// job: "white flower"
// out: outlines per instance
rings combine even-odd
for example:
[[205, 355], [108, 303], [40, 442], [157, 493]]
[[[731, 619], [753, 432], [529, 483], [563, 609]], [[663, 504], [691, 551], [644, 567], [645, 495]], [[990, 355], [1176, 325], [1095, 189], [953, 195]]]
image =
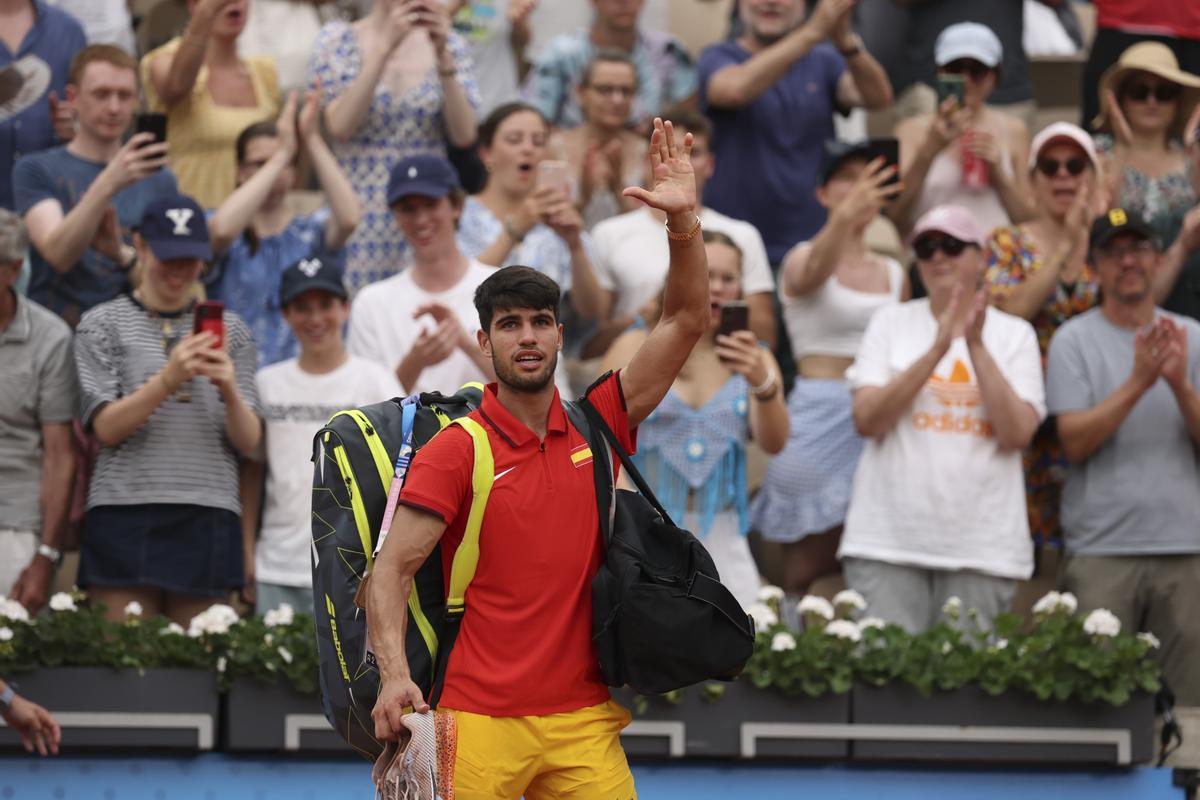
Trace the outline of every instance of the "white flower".
[[12, 621], [23, 622], [29, 622], [30, 618], [28, 612], [19, 602], [5, 598], [0, 598], [0, 618], [5, 618]]
[[950, 596], [945, 602], [942, 609], [943, 614], [952, 618], [957, 618], [962, 609], [962, 602], [960, 598], [956, 596]]
[[874, 629], [885, 629], [886, 623], [883, 619], [876, 617], [866, 617], [861, 620], [858, 623], [860, 630]]
[[1078, 610], [1078, 602], [1076, 597], [1073, 593], [1065, 592], [1060, 595], [1060, 607], [1064, 609], [1069, 615], [1073, 615]]
[[949, 654], [953, 648], [950, 642], [943, 642], [941, 650], [943, 654]]
[[832, 620], [824, 629], [824, 634], [836, 636], [839, 638], [857, 642], [861, 640], [862, 636], [860, 629], [855, 623], [849, 620]]
[[1007, 648], [1009, 644], [1008, 640], [1004, 638], [999, 638], [993, 646], [998, 650], [1002, 650]]
[[284, 647], [280, 646], [277, 651], [280, 656], [286, 663], [291, 664], [293, 661], [293, 654], [288, 650]]
[[143, 613], [143, 607], [138, 601], [131, 601], [125, 606], [124, 611], [125, 616], [130, 617], [140, 617]]
[[271, 633], [264, 634], [264, 644], [269, 646], [273, 644], [274, 638]]
[[171, 622], [159, 631], [160, 635], [185, 635], [185, 630], [177, 622]]
[[[1158, 649], [1160, 646], [1160, 642], [1154, 634], [1150, 632], [1138, 632], [1137, 638], [1149, 645], [1151, 649]], [[0, 638], [3, 638], [1, 634]]]
[[754, 603], [745, 611], [753, 618], [757, 632], [764, 632], [774, 625], [778, 623], [778, 617], [774, 610], [767, 606], [761, 603]]
[[225, 673], [227, 666], [227, 658], [224, 656], [220, 656], [217, 662], [217, 671], [220, 673]]
[[290, 625], [294, 619], [294, 610], [289, 604], [284, 603], [275, 609], [268, 610], [264, 616], [264, 624], [269, 627], [273, 627]]
[[1074, 614], [1078, 607], [1078, 600], [1071, 592], [1061, 593], [1052, 590], [1038, 600], [1033, 607], [1034, 614], [1051, 614], [1064, 611], [1068, 616]]
[[1100, 608], [1093, 611], [1084, 619], [1083, 630], [1090, 635], [1099, 636], [1115, 637], [1120, 633], [1121, 627], [1120, 621], [1110, 610]]
[[76, 611], [77, 607], [72, 596], [68, 593], [64, 592], [59, 592], [50, 597], [49, 606], [52, 610], [60, 612], [67, 611]]
[[767, 585], [762, 587], [758, 590], [757, 597], [757, 601], [764, 604], [768, 603], [781, 601], [784, 596], [784, 592], [779, 586]]
[[188, 636], [196, 638], [205, 634], [225, 634], [235, 624], [239, 621], [238, 613], [231, 607], [225, 604], [215, 604], [197, 615], [192, 619], [187, 632]]
[[795, 649], [796, 645], [796, 641], [793, 635], [788, 632], [780, 632], [775, 634], [772, 640], [771, 647], [772, 651], [777, 652], [789, 651]]
[[0, 641], [9, 641], [13, 639], [14, 635], [13, 631], [7, 627], [0, 627]]
[[798, 602], [797, 609], [801, 615], [812, 614], [821, 618], [827, 621], [834, 619], [834, 609], [832, 604], [825, 598], [813, 595], [806, 595]]
[[850, 589], [839, 591], [833, 598], [833, 604], [839, 611], [843, 609], [848, 609], [855, 612], [861, 612], [866, 610], [867, 606], [866, 599], [857, 591]]

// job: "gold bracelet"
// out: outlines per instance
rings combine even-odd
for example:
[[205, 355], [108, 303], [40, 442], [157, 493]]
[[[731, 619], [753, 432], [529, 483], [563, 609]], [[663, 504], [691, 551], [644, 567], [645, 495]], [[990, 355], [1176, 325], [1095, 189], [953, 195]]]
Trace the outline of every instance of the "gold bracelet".
[[699, 233], [701, 229], [701, 222], [698, 215], [694, 215], [695, 219], [693, 226], [685, 233], [676, 232], [671, 230], [669, 226], [669, 221], [665, 223], [668, 239], [672, 241], [688, 241], [696, 237]]

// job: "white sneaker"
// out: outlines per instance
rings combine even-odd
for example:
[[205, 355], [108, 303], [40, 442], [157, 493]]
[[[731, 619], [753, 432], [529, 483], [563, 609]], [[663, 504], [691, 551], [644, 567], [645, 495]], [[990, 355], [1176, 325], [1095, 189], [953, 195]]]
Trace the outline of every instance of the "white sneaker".
[[456, 731], [455, 718], [449, 712], [435, 711], [424, 713], [412, 713], [404, 715], [401, 720], [404, 730], [400, 742], [389, 742], [372, 770], [378, 800], [454, 800], [453, 776], [456, 746]]

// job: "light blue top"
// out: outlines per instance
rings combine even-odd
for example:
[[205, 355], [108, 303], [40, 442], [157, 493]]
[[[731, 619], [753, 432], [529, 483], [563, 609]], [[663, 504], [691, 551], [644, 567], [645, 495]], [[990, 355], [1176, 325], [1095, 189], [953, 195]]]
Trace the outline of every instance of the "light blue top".
[[706, 536], [717, 513], [732, 508], [738, 513], [739, 531], [745, 536], [749, 526], [746, 472], [746, 443], [748, 439], [748, 384], [742, 376], [733, 374], [700, 409], [693, 408], [673, 391], [669, 391], [657, 408], [639, 427], [636, 463], [663, 506], [678, 525], [682, 523], [691, 495], [693, 510], [699, 518], [698, 536]]

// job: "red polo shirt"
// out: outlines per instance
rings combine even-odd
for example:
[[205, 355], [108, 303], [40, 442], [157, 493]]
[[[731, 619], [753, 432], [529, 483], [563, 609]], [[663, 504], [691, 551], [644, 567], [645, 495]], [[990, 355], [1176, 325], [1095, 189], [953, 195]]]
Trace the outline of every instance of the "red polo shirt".
[[[556, 391], [550, 410], [545, 440], [541, 442], [499, 402], [494, 383], [485, 390], [481, 408], [469, 415], [486, 429], [493, 453], [496, 476], [483, 519], [477, 572], [466, 594], [467, 611], [449, 660], [441, 703], [449, 708], [492, 716], [543, 715], [585, 708], [609, 699], [592, 643], [591, 582], [602, 560], [591, 452], [584, 437], [569, 423]], [[399, 502], [441, 517], [448, 525], [442, 540], [443, 569], [448, 584], [452, 556], [462, 539], [470, 503], [474, 447], [467, 431], [452, 425], [427, 443], [412, 461]], [[631, 454], [637, 439], [631, 431], [617, 373], [591, 391], [589, 398]]]

